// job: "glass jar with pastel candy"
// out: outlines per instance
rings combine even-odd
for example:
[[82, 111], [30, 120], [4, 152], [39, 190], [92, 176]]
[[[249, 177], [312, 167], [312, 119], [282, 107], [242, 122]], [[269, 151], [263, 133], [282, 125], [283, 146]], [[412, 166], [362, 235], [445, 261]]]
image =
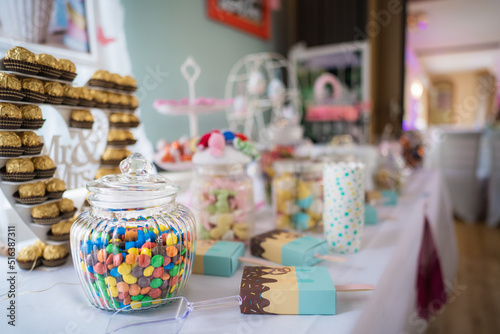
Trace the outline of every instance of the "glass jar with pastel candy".
[[323, 194], [322, 161], [310, 159], [287, 159], [274, 162], [275, 175], [272, 183], [273, 207], [276, 215], [277, 227], [281, 229], [291, 229], [299, 231], [310, 230], [322, 231]]
[[195, 166], [195, 176], [191, 184], [192, 205], [198, 224], [199, 239], [242, 241], [247, 242], [252, 234], [254, 223], [253, 181], [245, 172], [246, 165], [253, 159], [258, 157], [259, 153], [254, 146], [245, 136], [228, 131], [222, 133], [216, 130], [202, 136], [198, 145], [197, 151], [193, 157], [193, 162]]
[[164, 177], [150, 174], [153, 165], [136, 152], [120, 163], [122, 174], [105, 176], [98, 180], [89, 182], [86, 187], [91, 193], [88, 198], [91, 208], [80, 215], [71, 228], [71, 245], [75, 269], [88, 299], [92, 305], [98, 308], [111, 311], [123, 309], [130, 310], [140, 310], [162, 302], [162, 299], [181, 295], [191, 273], [195, 251], [196, 225], [194, 217], [189, 209], [175, 201], [179, 187]]

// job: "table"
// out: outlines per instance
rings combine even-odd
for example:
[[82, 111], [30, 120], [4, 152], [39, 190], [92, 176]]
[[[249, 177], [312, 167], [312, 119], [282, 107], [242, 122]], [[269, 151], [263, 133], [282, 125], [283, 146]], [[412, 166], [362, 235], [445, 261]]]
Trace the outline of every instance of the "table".
[[[242, 315], [236, 307], [232, 308], [192, 312], [180, 333], [267, 333], [278, 332], [309, 333], [313, 332], [358, 333], [383, 333], [420, 332], [425, 323], [419, 322], [415, 310], [417, 261], [424, 228], [424, 216], [427, 215], [440, 258], [445, 282], [453, 282], [457, 263], [457, 255], [450, 201], [439, 172], [422, 170], [413, 174], [397, 206], [379, 208], [379, 214], [384, 220], [373, 226], [364, 226], [362, 249], [359, 253], [347, 255], [348, 263], [322, 263], [318, 265], [327, 266], [335, 284], [368, 283], [376, 286], [376, 291], [337, 293], [337, 314], [333, 316], [304, 316]], [[87, 302], [70, 260], [66, 265], [55, 270], [38, 269], [30, 273], [18, 269], [18, 280], [23, 280], [18, 288], [16, 329], [7, 325], [5, 315], [0, 322], [0, 333], [25, 333], [31, 331], [39, 333], [104, 333], [111, 313], [95, 309]], [[242, 272], [241, 267], [233, 277], [225, 278], [196, 275], [191, 276], [184, 294], [191, 302], [234, 295], [238, 294], [239, 283]], [[257, 212], [257, 232], [267, 230], [273, 227], [269, 208]], [[37, 291], [49, 288], [56, 282], [71, 283], [57, 285], [48, 291], [37, 293], [21, 294], [29, 290]], [[2, 277], [0, 281], [0, 294], [6, 293], [8, 289], [6, 278]], [[0, 272], [6, 273], [6, 258], [2, 257], [0, 261]], [[0, 307], [6, 313], [7, 302], [2, 295]]]

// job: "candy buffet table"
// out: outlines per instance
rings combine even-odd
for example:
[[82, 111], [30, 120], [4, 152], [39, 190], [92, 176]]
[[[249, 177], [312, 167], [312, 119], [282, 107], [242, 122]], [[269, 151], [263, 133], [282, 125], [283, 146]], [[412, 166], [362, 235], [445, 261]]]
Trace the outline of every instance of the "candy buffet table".
[[[345, 263], [323, 263], [319, 265], [327, 266], [335, 284], [368, 283], [375, 285], [377, 290], [370, 292], [337, 293], [337, 316], [305, 316], [241, 315], [237, 307], [231, 308], [192, 312], [187, 319], [181, 333], [310, 333], [314, 332], [357, 333], [382, 333], [421, 332], [426, 323], [419, 320], [415, 309], [417, 294], [416, 288], [417, 266], [424, 230], [426, 216], [441, 262], [441, 266], [446, 287], [450, 290], [453, 283], [457, 260], [457, 253], [449, 198], [438, 172], [423, 170], [414, 174], [397, 206], [379, 208], [379, 214], [384, 220], [373, 226], [365, 226], [361, 252], [347, 256], [349, 261]], [[87, 301], [71, 264], [69, 260], [66, 265], [55, 270], [38, 269], [30, 273], [18, 269], [17, 279], [22, 282], [17, 289], [16, 312], [16, 328], [8, 326], [5, 314], [0, 322], [0, 333], [26, 333], [31, 331], [39, 333], [104, 333], [111, 313], [92, 308]], [[242, 269], [241, 267], [232, 278], [192, 275], [184, 292], [189, 302], [234, 295], [238, 292]], [[8, 303], [4, 294], [8, 291], [7, 277], [7, 262], [5, 257], [0, 257], [0, 271], [4, 276], [0, 281], [0, 307], [6, 315]], [[257, 213], [257, 233], [273, 227], [269, 209], [263, 209]], [[28, 291], [46, 290], [57, 282], [61, 283], [46, 291], [38, 293], [22, 293]]]

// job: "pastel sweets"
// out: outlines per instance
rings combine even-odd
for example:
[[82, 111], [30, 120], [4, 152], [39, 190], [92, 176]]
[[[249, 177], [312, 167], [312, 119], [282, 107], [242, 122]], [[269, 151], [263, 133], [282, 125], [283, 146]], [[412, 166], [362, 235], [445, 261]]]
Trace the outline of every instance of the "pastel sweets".
[[239, 266], [239, 260], [237, 259], [244, 255], [245, 248], [242, 242], [221, 241], [209, 240], [198, 240], [196, 250], [195, 258], [193, 266], [193, 273], [200, 274], [229, 277], [232, 276]]
[[311, 266], [323, 260], [317, 256], [328, 254], [328, 246], [325, 240], [313, 237], [300, 235], [296, 233], [279, 230], [274, 230], [269, 232], [252, 237], [250, 242], [251, 254], [258, 257], [261, 257], [273, 262], [288, 266]]
[[244, 268], [240, 289], [240, 296], [243, 300], [240, 309], [241, 313], [250, 314], [267, 314], [314, 315], [334, 315], [336, 311], [336, 289], [326, 267], [267, 267], [256, 266]]

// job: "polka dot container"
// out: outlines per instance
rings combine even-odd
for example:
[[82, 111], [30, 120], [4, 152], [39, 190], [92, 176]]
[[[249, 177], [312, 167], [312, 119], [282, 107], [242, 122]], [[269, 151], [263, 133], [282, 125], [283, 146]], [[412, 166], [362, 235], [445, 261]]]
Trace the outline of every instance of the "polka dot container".
[[360, 251], [364, 220], [364, 166], [362, 163], [348, 162], [341, 162], [339, 163], [331, 163], [325, 164], [323, 169], [324, 197], [323, 220], [324, 232], [326, 236], [329, 249], [335, 252], [343, 254], [356, 252]]
[[73, 225], [71, 231], [71, 246], [74, 265], [87, 297], [92, 305], [103, 310], [115, 311], [130, 306], [127, 311], [142, 310], [162, 303], [162, 299], [181, 295], [191, 273], [195, 250], [196, 226], [193, 214], [184, 206], [174, 201], [179, 188], [162, 176], [148, 174], [152, 167], [140, 154], [133, 154], [121, 163], [122, 175], [109, 175], [87, 184], [87, 188], [91, 193], [88, 198], [92, 207], [81, 214]]

